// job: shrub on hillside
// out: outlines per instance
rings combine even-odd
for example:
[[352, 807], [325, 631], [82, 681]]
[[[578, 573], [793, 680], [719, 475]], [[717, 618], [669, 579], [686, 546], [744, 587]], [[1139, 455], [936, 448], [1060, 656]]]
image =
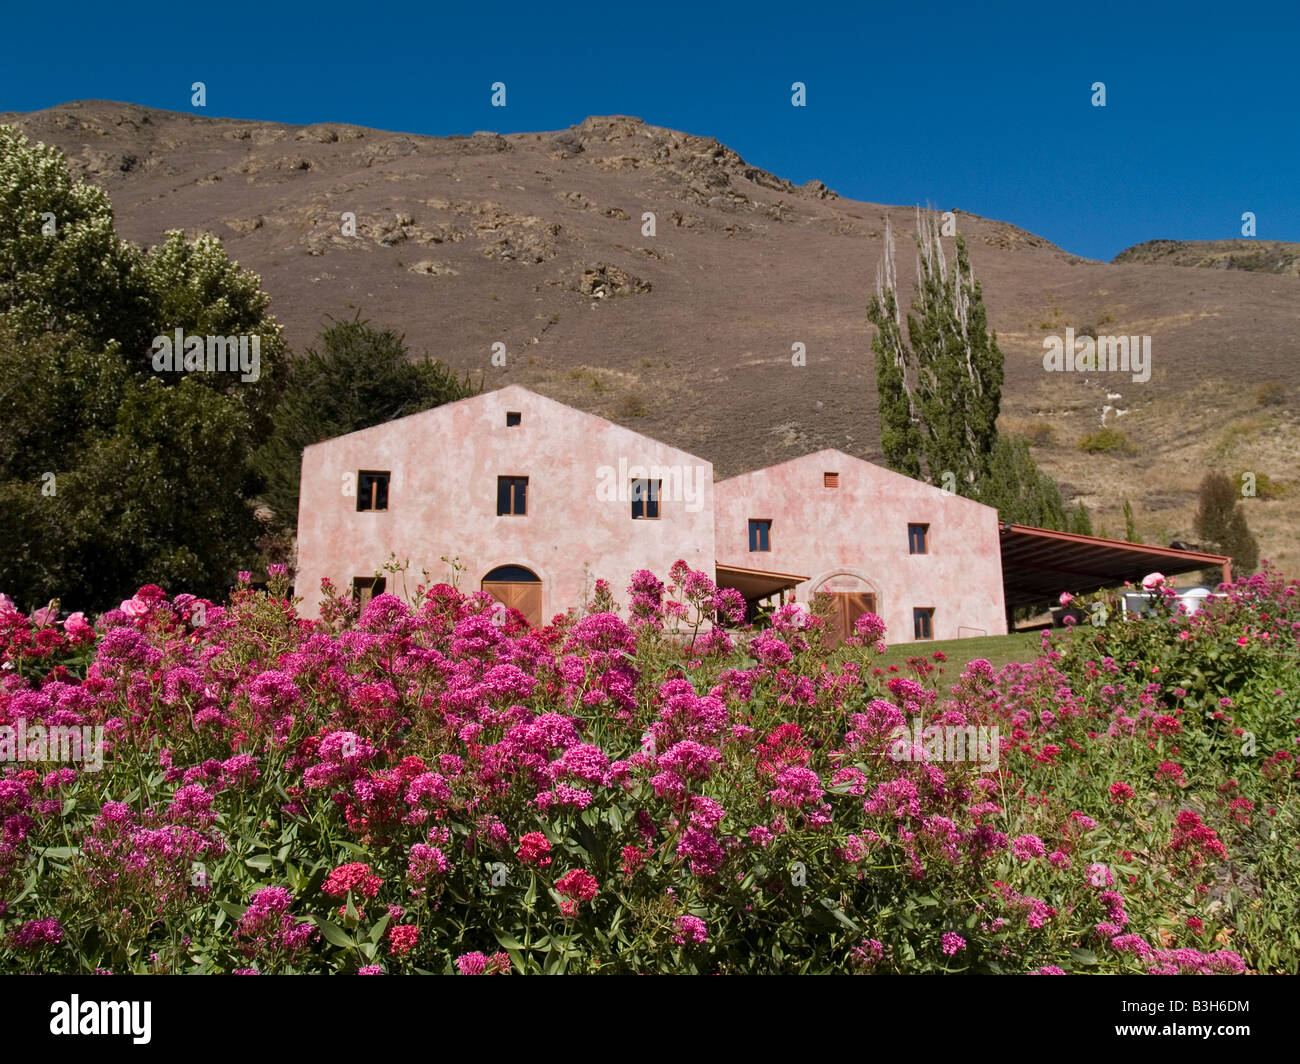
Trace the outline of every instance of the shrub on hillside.
[[1138, 454], [1138, 449], [1122, 431], [1110, 428], [1104, 428], [1096, 433], [1085, 436], [1079, 442], [1079, 448], [1088, 453], [1128, 457]]

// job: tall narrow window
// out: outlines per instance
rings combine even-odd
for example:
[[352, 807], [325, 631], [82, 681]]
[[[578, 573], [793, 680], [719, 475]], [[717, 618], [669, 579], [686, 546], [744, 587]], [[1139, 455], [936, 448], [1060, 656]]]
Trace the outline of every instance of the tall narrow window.
[[386, 586], [386, 578], [371, 576], [353, 577], [352, 586], [352, 598], [362, 610], [370, 601], [372, 597], [383, 593]]
[[914, 639], [919, 640], [933, 640], [933, 621], [934, 607], [913, 608], [914, 632]]
[[834, 489], [839, 487], [838, 472], [824, 472], [824, 487]]
[[928, 538], [929, 524], [909, 524], [908, 532], [909, 554], [928, 554]]
[[528, 477], [513, 477], [499, 476], [498, 481], [498, 489], [497, 512], [498, 516], [522, 516], [527, 514], [527, 495]]
[[770, 541], [771, 519], [750, 519], [748, 524], [749, 530], [749, 551], [754, 552], [766, 552], [771, 550]]
[[631, 483], [631, 515], [633, 520], [646, 519], [658, 519], [660, 515], [659, 504], [662, 481], [657, 479], [633, 479]]
[[359, 471], [357, 478], [357, 511], [376, 511], [387, 511], [390, 471]]

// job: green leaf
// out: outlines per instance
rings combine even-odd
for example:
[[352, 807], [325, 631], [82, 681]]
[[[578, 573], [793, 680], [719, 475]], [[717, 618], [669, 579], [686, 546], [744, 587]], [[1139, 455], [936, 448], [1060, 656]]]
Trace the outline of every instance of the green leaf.
[[249, 867], [261, 871], [265, 871], [272, 866], [274, 859], [270, 854], [261, 854], [245, 859], [244, 863]]
[[508, 951], [518, 951], [524, 948], [523, 944], [514, 936], [500, 932], [494, 932], [494, 936], [501, 947]]
[[382, 937], [390, 921], [390, 916], [386, 913], [374, 926], [371, 930], [368, 936], [368, 941], [372, 943], [378, 943]]
[[1094, 966], [1099, 963], [1096, 955], [1091, 949], [1072, 947], [1068, 950], [1071, 956], [1078, 964], [1086, 966]]
[[333, 945], [351, 949], [357, 947], [355, 942], [337, 923], [318, 917], [310, 917], [320, 930], [324, 938]]
[[856, 933], [862, 933], [859, 925], [845, 914], [841, 908], [830, 898], [820, 898], [819, 903], [835, 920]]

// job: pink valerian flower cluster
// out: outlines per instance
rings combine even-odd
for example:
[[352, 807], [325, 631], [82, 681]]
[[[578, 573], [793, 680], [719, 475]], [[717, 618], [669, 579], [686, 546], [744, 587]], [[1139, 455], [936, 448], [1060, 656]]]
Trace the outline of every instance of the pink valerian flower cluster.
[[1134, 797], [1134, 790], [1129, 784], [1122, 782], [1115, 782], [1110, 785], [1109, 790], [1112, 802], [1117, 804], [1121, 804]]
[[564, 917], [571, 918], [577, 915], [579, 903], [592, 901], [598, 893], [598, 882], [590, 873], [583, 869], [576, 869], [567, 873], [554, 883], [555, 891], [566, 900], [560, 901], [560, 911]]
[[1206, 953], [1190, 948], [1167, 950], [1154, 950], [1145, 957], [1147, 974], [1158, 975], [1213, 975], [1217, 974], [1232, 975], [1244, 974], [1247, 969], [1245, 962], [1236, 952], [1223, 950]]
[[821, 780], [816, 773], [809, 769], [798, 766], [789, 766], [779, 769], [774, 778], [775, 787], [767, 792], [767, 797], [774, 805], [793, 810], [820, 805], [824, 796]]
[[410, 952], [416, 944], [419, 934], [418, 926], [410, 924], [403, 925], [399, 924], [391, 926], [388, 930], [389, 948], [391, 954], [395, 956], [403, 956]]
[[34, 951], [46, 946], [56, 946], [62, 941], [64, 934], [62, 926], [56, 918], [50, 917], [42, 919], [33, 919], [10, 932], [5, 943], [11, 948], [29, 951]]
[[450, 867], [450, 863], [441, 849], [437, 846], [420, 843], [415, 843], [408, 852], [408, 878], [414, 885], [414, 892], [419, 893], [433, 880], [440, 879], [446, 875]]
[[[195, 897], [207, 897], [211, 888], [206, 876], [196, 875], [194, 869], [212, 866], [226, 851], [225, 842], [209, 830], [165, 819], [165, 815], [152, 810], [140, 819], [125, 803], [110, 801], [104, 804], [82, 843], [83, 873], [98, 914], [109, 928], [125, 931], [127, 927], [143, 930], [185, 908]], [[207, 811], [201, 798], [193, 806], [185, 803], [171, 811], [183, 820], [191, 819], [195, 811]]]
[[663, 626], [661, 611], [664, 585], [653, 573], [647, 570], [639, 570], [633, 573], [627, 591], [631, 599], [629, 606], [633, 627], [660, 630]]
[[293, 900], [289, 891], [281, 887], [266, 887], [252, 893], [248, 906], [237, 923], [234, 935], [241, 951], [246, 957], [257, 958], [265, 964], [290, 963], [318, 936], [313, 925], [307, 922], [298, 922], [288, 910]]
[[523, 865], [527, 867], [543, 868], [551, 864], [552, 859], [549, 855], [552, 846], [543, 832], [530, 832], [520, 838], [517, 854], [518, 858]]
[[691, 784], [708, 780], [714, 766], [722, 760], [722, 755], [716, 748], [703, 745], [693, 740], [682, 740], [658, 757], [655, 763], [661, 771], [650, 780], [656, 797], [682, 800]]
[[[369, 863], [354, 862], [339, 866], [331, 871], [322, 885], [321, 890], [326, 894], [336, 898], [342, 898], [352, 894], [354, 901], [364, 898], [372, 898], [377, 895], [383, 882], [379, 876], [372, 874]], [[346, 911], [346, 905], [340, 911]]]
[[1012, 854], [1017, 860], [1026, 861], [1045, 856], [1046, 852], [1043, 842], [1037, 836], [1030, 834], [1024, 834], [1013, 839], [1011, 844]]
[[1084, 873], [1088, 883], [1095, 888], [1105, 888], [1114, 885], [1114, 874], [1108, 866], [1098, 863], [1092, 863], [1087, 866]]
[[473, 952], [458, 956], [454, 962], [460, 975], [484, 975], [509, 974], [511, 969], [511, 963], [509, 955], [504, 952], [498, 952], [488, 956], [480, 952]]
[[885, 950], [883, 944], [877, 939], [863, 938], [860, 944], [850, 950], [850, 963], [855, 970], [861, 972], [868, 972], [874, 970], [884, 957]]
[[717, 829], [726, 814], [722, 806], [713, 799], [701, 796], [695, 796], [690, 799], [688, 826], [678, 843], [676, 852], [679, 857], [687, 861], [692, 874], [704, 878], [710, 878], [718, 875], [730, 849], [735, 847], [738, 841], [731, 837], [720, 839], [717, 835]]
[[966, 940], [961, 936], [952, 932], [945, 932], [941, 937], [941, 947], [944, 954], [952, 957], [966, 946]]
[[1208, 858], [1223, 860], [1227, 855], [1226, 848], [1212, 828], [1203, 824], [1199, 815], [1189, 810], [1184, 810], [1177, 814], [1168, 849], [1183, 858], [1190, 869], [1198, 869], [1205, 865]]
[[673, 937], [673, 941], [679, 945], [694, 944], [702, 944], [708, 940], [707, 926], [703, 920], [693, 915], [684, 915], [678, 917], [675, 922], [676, 932]]
[[[730, 853], [764, 849], [784, 860], [783, 836], [834, 827], [824, 851], [840, 875], [873, 875], [864, 865], [898, 868], [918, 879], [948, 876], [959, 863], [983, 877], [982, 862], [1003, 851], [1012, 856], [1014, 881], [1076, 868], [1053, 881], [1090, 897], [1076, 922], [1108, 943], [1131, 929], [1110, 869], [1084, 863], [1101, 849], [1082, 837], [1102, 820], [1130, 827], [1119, 805], [1168, 795], [1182, 780], [1196, 717], [1179, 708], [1184, 696], [1123, 659], [1092, 661], [1095, 697], [1074, 693], [1050, 649], [1034, 665], [970, 663], [946, 693], [928, 658], [895, 669], [885, 689], [819, 643], [819, 621], [803, 606], [785, 610], [756, 641], [755, 667], [717, 669], [692, 659], [731, 636], [713, 628], [689, 646], [657, 640], [636, 621], [673, 620], [661, 583], [643, 571], [628, 589], [646, 608], [628, 623], [606, 593], [600, 610], [531, 631], [516, 618], [495, 624], [490, 603], [440, 584], [410, 608], [395, 596], [378, 596], [346, 627], [297, 619], [285, 603], [282, 651], [267, 655], [258, 621], [242, 606], [263, 593], [243, 588], [225, 609], [146, 587], [92, 627], [72, 617], [54, 634], [69, 644], [77, 631], [98, 647], [84, 683], [56, 665], [41, 681], [10, 674], [0, 682], [0, 719], [103, 724], [111, 743], [155, 742], [165, 793], [148, 812], [112, 819], [73, 842], [89, 854], [84, 873], [104, 878], [105, 910], [120, 901], [138, 930], [186, 905], [207, 904], [208, 888], [191, 866], [223, 851], [218, 815], [283, 786], [283, 818], [325, 817], [364, 848], [393, 846], [398, 882], [386, 885], [368, 869], [353, 885], [353, 904], [366, 899], [371, 875], [378, 904], [429, 894], [428, 905], [450, 905], [446, 882], [464, 852], [547, 868], [550, 846], [524, 847], [539, 808], [556, 821], [641, 793], [620, 839], [623, 879], [659, 891], [665, 871], [723, 881]], [[1020, 793], [1039, 834], [1007, 838], [998, 787], [966, 765], [892, 762], [878, 757], [892, 730], [918, 712], [937, 724], [1003, 723], [1005, 763], [1033, 789], [1054, 761], [1069, 773], [1111, 741], [1161, 743], [1147, 774], [1114, 785], [1089, 812], [1060, 807], [1050, 788]], [[81, 786], [76, 769], [0, 778], [0, 905], [17, 894], [6, 877], [28, 859], [32, 839], [63, 846], [42, 824]], [[1225, 797], [1219, 806], [1180, 819], [1166, 845], [1147, 851], [1201, 876], [1227, 852], [1213, 827], [1275, 815], [1272, 805]], [[0, 609], [0, 656], [30, 661], [35, 638], [55, 622]], [[672, 580], [690, 608], [726, 621], [730, 594], [682, 564]], [[1248, 629], [1251, 645], [1298, 634], [1280, 599], [1273, 618], [1256, 615], [1220, 626], [1227, 641]], [[1011, 910], [987, 926], [1044, 927], [1062, 898], [1006, 897]], [[1296, 777], [1296, 759], [1280, 750], [1264, 762], [1281, 783]], [[1214, 719], [1227, 729], [1242, 710], [1225, 698]], [[672, 664], [662, 677], [640, 674], [665, 651]], [[1197, 614], [1178, 623], [1209, 636], [1211, 621]], [[856, 636], [869, 641], [877, 622], [863, 618]], [[751, 793], [732, 804], [738, 778]], [[576, 915], [582, 901], [561, 894]]]
[[884, 654], [888, 647], [885, 640], [886, 628], [884, 620], [874, 613], [867, 612], [860, 615], [854, 622], [854, 632], [857, 638], [865, 645], [871, 645], [877, 654]]
[[769, 669], [778, 669], [790, 664], [793, 660], [793, 654], [790, 646], [778, 636], [770, 632], [763, 632], [750, 641], [749, 650], [762, 666]]

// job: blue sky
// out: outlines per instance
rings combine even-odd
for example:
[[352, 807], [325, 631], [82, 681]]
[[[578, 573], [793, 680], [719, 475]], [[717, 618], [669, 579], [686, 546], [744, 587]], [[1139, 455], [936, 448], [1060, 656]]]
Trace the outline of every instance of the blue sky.
[[[592, 114], [621, 113], [722, 141], [753, 163], [798, 183], [817, 177], [845, 196], [874, 202], [952, 207], [1011, 222], [1086, 257], [1105, 259], [1142, 240], [1238, 238], [1243, 211], [1255, 212], [1258, 238], [1300, 241], [1300, 6], [1098, 3], [908, 4], [600, 4], [344, 5], [326, 1], [307, 7], [249, 3], [138, 5], [123, 13], [109, 5], [26, 5], [6, 13], [0, 72], [0, 110], [34, 110], [74, 99], [101, 98], [220, 116], [300, 123], [335, 121], [434, 135], [489, 129], [504, 133], [565, 128]], [[190, 85], [198, 79], [207, 85], [207, 109], [190, 108]], [[490, 85], [506, 82], [507, 107], [490, 106]], [[791, 84], [807, 85], [807, 107], [791, 107]], [[1091, 106], [1093, 82], [1106, 83], [1107, 107]]]

